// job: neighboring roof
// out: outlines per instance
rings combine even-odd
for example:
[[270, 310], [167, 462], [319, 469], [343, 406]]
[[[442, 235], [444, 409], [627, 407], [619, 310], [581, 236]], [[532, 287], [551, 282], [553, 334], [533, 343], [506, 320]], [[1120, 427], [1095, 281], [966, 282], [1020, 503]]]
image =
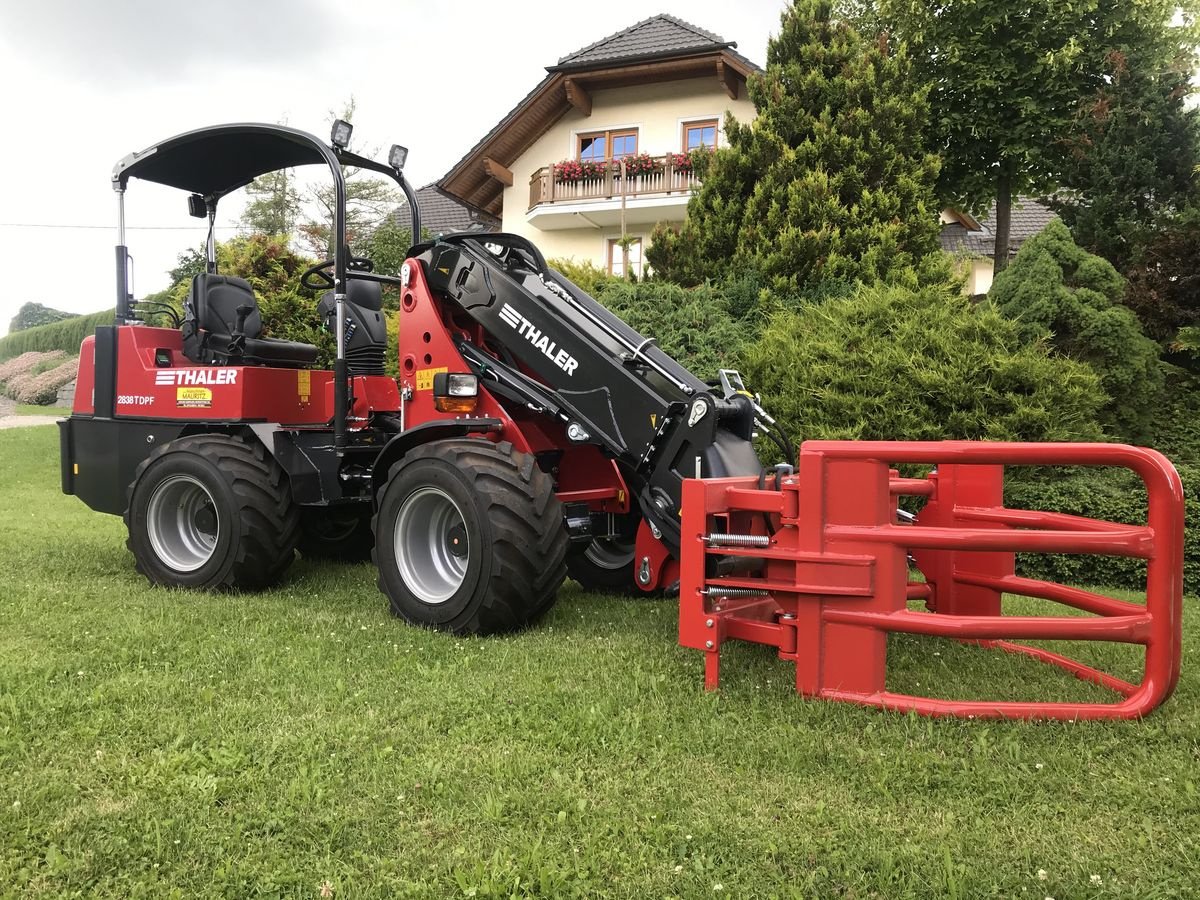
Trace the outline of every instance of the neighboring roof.
[[[995, 235], [994, 228], [996, 208], [994, 202], [987, 214], [978, 219], [979, 231], [966, 228], [959, 220], [942, 226], [940, 241], [942, 249], [948, 252], [980, 257], [993, 257], [995, 249]], [[1030, 198], [1020, 198], [1013, 204], [1010, 227], [1010, 253], [1015, 254], [1025, 241], [1039, 233], [1057, 216], [1052, 210]]]
[[[434, 235], [471, 230], [490, 231], [498, 230], [499, 221], [489, 214], [472, 208], [439, 190], [432, 182], [416, 191], [417, 203], [421, 214], [422, 228]], [[406, 227], [412, 224], [408, 204], [405, 200], [390, 213], [397, 223]]]
[[567, 89], [593, 90], [666, 80], [722, 75], [735, 87], [761, 68], [733, 50], [737, 44], [670, 15], [662, 14], [644, 20], [561, 58], [556, 65], [547, 67], [547, 76], [436, 183], [443, 191], [493, 215], [500, 215], [503, 186], [483, 170], [485, 158], [507, 168], [573, 106]]

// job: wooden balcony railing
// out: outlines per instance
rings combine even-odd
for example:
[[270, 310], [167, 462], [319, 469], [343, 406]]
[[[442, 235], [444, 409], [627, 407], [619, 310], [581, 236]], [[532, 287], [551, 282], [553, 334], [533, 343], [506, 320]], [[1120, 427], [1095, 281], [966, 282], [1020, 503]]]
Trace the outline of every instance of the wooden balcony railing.
[[554, 166], [545, 166], [531, 176], [529, 210], [542, 204], [639, 197], [657, 194], [666, 195], [690, 192], [700, 181], [689, 167], [678, 170], [674, 164], [676, 153], [655, 157], [656, 170], [639, 174], [627, 174], [624, 180], [615, 164], [603, 175], [570, 180], [565, 180], [556, 175]]

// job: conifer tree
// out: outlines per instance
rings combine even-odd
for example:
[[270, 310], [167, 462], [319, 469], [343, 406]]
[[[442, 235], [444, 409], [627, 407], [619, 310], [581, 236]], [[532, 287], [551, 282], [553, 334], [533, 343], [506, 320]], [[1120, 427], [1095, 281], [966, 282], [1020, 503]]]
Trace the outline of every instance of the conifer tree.
[[678, 237], [661, 236], [647, 258], [660, 274], [688, 283], [722, 276], [731, 270], [757, 273], [775, 291], [788, 294], [823, 292], [823, 285], [911, 279], [913, 269], [936, 259], [938, 223], [933, 187], [939, 166], [923, 144], [928, 108], [905, 48], [884, 38], [870, 42], [834, 14], [830, 0], [796, 0], [782, 16], [780, 32], [769, 42], [766, 71], [751, 77], [747, 88], [759, 114], [749, 125], [726, 118], [725, 145], [712, 156]]

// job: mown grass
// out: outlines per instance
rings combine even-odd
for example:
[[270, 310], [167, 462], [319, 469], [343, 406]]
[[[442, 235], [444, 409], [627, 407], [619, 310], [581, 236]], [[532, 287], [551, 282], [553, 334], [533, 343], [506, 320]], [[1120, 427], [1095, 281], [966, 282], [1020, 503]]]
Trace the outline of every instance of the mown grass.
[[15, 415], [38, 416], [49, 416], [62, 417], [70, 414], [72, 410], [68, 407], [64, 407], [49, 405], [23, 404], [17, 404], [11, 412]]
[[[59, 494], [55, 429], [0, 432], [0, 572], [0, 896], [317, 897], [325, 883], [336, 897], [542, 896], [547, 897], [1195, 897], [1200, 873], [1200, 716], [1195, 668], [1200, 628], [1188, 615], [1183, 679], [1173, 700], [1144, 722], [1078, 725], [933, 721], [798, 699], [788, 667], [763, 648], [736, 645], [726, 653], [721, 693], [703, 693], [701, 655], [676, 646], [674, 604], [587, 596], [570, 583], [540, 629], [500, 639], [457, 639], [408, 627], [388, 615], [369, 567], [297, 564], [284, 586], [258, 596], [207, 596], [148, 588], [133, 571], [120, 522]], [[907, 639], [894, 644], [895, 686], [959, 694], [1093, 696], [1086, 684], [1049, 677], [1027, 662], [934, 641]]]

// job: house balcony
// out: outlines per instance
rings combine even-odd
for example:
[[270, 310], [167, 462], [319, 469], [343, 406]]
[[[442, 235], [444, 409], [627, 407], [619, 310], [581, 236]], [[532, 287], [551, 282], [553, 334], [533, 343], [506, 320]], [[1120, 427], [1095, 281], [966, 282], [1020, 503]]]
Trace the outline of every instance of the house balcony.
[[602, 175], [570, 179], [562, 177], [552, 165], [537, 170], [530, 179], [530, 200], [526, 218], [529, 223], [542, 230], [559, 230], [592, 227], [601, 228], [621, 225], [623, 208], [626, 226], [652, 225], [661, 221], [682, 222], [692, 190], [701, 183], [689, 166], [676, 167], [677, 153], [653, 157], [654, 170], [622, 177], [618, 167], [613, 165]]

